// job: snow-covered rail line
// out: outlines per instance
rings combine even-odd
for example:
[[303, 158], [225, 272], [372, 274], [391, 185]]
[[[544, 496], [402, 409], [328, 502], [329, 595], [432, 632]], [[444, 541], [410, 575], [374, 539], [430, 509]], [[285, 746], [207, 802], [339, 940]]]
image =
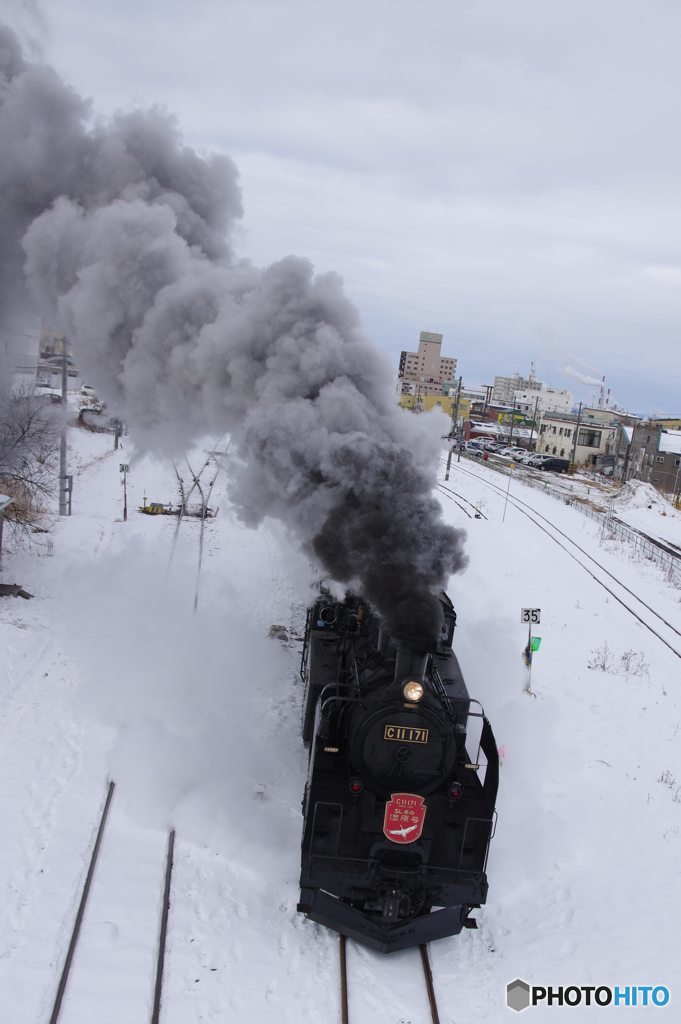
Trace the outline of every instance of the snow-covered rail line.
[[[350, 1024], [347, 961], [347, 939], [342, 933], [339, 937], [340, 996], [341, 1014], [341, 1024]], [[430, 1012], [431, 1024], [440, 1024], [440, 1019], [427, 945], [421, 944], [419, 948], [421, 962]]]
[[174, 848], [175, 831], [171, 830], [168, 837], [163, 901], [159, 935], [155, 985], [151, 1024], [159, 1024], [163, 987], [163, 975], [165, 960], [169, 911]]
[[468, 518], [474, 518], [468, 510], [457, 498], [461, 496], [442, 485], [437, 485], [441, 493], [460, 508]]
[[115, 781], [110, 781], [107, 788], [107, 792], [87, 873], [70, 940], [65, 961], [50, 1017], [50, 1024], [54, 1024], [58, 1021], [78, 939], [97, 861], [115, 788]]
[[[478, 506], [462, 495], [443, 484], [438, 484], [438, 490], [460, 507], [469, 518], [477, 518], [488, 519], [487, 515]], [[460, 499], [472, 508], [475, 511], [473, 515], [456, 499]]]
[[[587, 572], [589, 576], [605, 590], [642, 625], [666, 646], [672, 653], [681, 658], [681, 631], [672, 623], [618, 578], [590, 553], [567, 534], [530, 505], [514, 495], [508, 495], [506, 489], [490, 481], [482, 479], [477, 473], [458, 467], [458, 471], [491, 488], [547, 535]], [[585, 559], [591, 564], [587, 564], [562, 542], [561, 537]], [[605, 576], [614, 584], [614, 588], [601, 578], [601, 574]], [[633, 606], [628, 599], [633, 598], [637, 605]]]
[[84, 885], [50, 1018], [48, 1024], [68, 1024], [73, 1020], [96, 1020], [101, 1024], [117, 1024], [127, 1013], [121, 1007], [138, 1006], [140, 1019], [160, 1024], [164, 992], [175, 831], [167, 835], [162, 875], [159, 869], [159, 832], [134, 825], [121, 813], [110, 812], [115, 785], [110, 781]]

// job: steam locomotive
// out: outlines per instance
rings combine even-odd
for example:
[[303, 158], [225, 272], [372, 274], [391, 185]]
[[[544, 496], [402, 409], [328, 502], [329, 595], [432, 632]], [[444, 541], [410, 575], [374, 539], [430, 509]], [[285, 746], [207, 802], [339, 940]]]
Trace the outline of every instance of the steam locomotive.
[[304, 692], [302, 734], [311, 756], [302, 812], [304, 817], [299, 910], [313, 920], [387, 954], [478, 926], [470, 913], [485, 903], [488, 889], [485, 864], [496, 821], [495, 802], [498, 783], [498, 751], [490, 725], [477, 701], [470, 699], [452, 645], [457, 613], [444, 591], [440, 596], [443, 624], [440, 635], [432, 641], [390, 635], [384, 623], [356, 595], [337, 602], [324, 593], [308, 611], [301, 664]]

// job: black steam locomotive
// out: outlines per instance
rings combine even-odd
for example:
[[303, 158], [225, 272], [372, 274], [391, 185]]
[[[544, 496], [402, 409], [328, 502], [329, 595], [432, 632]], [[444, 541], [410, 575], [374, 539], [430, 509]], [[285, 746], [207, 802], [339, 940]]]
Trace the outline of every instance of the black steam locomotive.
[[342, 603], [323, 595], [308, 612], [301, 668], [305, 689], [302, 730], [304, 742], [310, 746], [309, 770], [303, 806], [304, 820], [299, 910], [312, 919], [385, 953], [459, 933], [463, 927], [476, 927], [471, 911], [487, 901], [486, 860], [495, 822], [495, 803], [498, 781], [498, 754], [492, 730], [479, 704], [469, 697], [452, 645], [456, 615], [450, 599], [442, 592], [442, 634], [432, 643], [390, 636], [381, 621], [362, 600], [349, 595]]

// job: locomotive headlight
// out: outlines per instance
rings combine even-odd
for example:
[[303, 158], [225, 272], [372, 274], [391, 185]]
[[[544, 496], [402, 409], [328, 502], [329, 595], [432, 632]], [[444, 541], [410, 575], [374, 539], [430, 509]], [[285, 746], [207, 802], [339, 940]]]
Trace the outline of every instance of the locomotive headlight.
[[420, 701], [424, 693], [424, 688], [421, 682], [414, 680], [410, 680], [405, 683], [403, 687], [403, 695], [406, 700], [414, 703]]

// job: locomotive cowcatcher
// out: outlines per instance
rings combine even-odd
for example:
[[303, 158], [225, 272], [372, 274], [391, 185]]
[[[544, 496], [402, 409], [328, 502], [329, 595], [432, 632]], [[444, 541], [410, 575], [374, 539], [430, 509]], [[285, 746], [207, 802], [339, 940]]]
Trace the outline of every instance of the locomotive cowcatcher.
[[304, 820], [299, 910], [314, 920], [385, 954], [461, 932], [462, 927], [477, 927], [470, 912], [485, 903], [487, 895], [486, 861], [496, 819], [495, 803], [498, 781], [498, 753], [492, 730], [479, 704], [469, 697], [452, 645], [457, 614], [446, 594], [440, 595], [443, 623], [440, 635], [431, 641], [389, 634], [384, 624], [361, 599], [350, 595], [340, 603], [324, 593], [307, 614], [301, 671], [305, 686], [302, 731], [311, 756], [303, 806]]

